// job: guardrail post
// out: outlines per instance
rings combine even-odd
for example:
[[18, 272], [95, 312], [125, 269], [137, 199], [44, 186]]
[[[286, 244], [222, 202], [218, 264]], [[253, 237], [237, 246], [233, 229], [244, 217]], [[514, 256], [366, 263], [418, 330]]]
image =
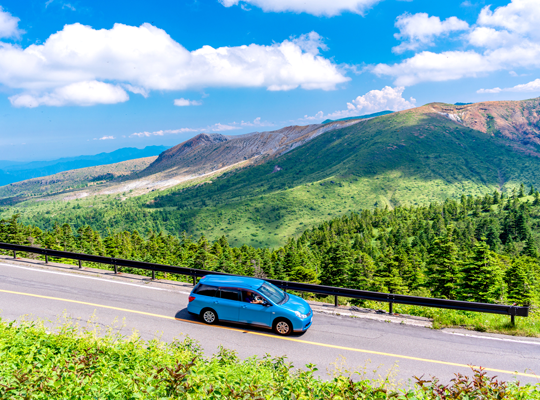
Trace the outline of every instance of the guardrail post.
[[155, 280], [155, 272], [156, 271], [152, 270], [152, 280]]
[[14, 249], [13, 254], [13, 258], [16, 259], [17, 257], [16, 256], [16, 252]]
[[83, 268], [82, 267], [82, 262], [79, 258], [78, 263], [79, 269]]
[[516, 310], [514, 306], [513, 305], [510, 309], [511, 321], [511, 325], [514, 326], [515, 326], [515, 318]]
[[49, 255], [45, 254], [45, 263], [48, 264], [48, 256]]
[[336, 294], [334, 297], [334, 306], [337, 307], [338, 307], [338, 297]]
[[393, 314], [393, 302], [389, 302], [389, 314]]
[[116, 264], [116, 260], [114, 259], [113, 258], [114, 272], [116, 274], [118, 274], [118, 268]]
[[193, 279], [193, 286], [195, 286], [197, 284], [196, 280], [196, 276], [194, 274]]

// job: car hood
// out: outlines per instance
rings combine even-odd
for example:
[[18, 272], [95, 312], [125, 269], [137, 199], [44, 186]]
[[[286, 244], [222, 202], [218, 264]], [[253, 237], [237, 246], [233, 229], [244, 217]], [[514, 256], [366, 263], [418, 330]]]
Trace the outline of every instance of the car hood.
[[311, 308], [307, 302], [298, 296], [290, 294], [288, 294], [289, 298], [287, 302], [281, 305], [280, 306], [284, 308], [293, 312], [298, 311], [303, 314], [307, 315], [311, 310]]

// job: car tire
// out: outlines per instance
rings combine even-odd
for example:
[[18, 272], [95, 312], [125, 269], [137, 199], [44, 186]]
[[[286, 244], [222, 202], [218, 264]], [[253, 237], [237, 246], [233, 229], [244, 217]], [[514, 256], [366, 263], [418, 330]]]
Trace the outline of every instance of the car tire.
[[273, 331], [277, 334], [281, 336], [286, 336], [290, 335], [293, 331], [293, 327], [291, 322], [289, 320], [282, 318], [278, 319], [276, 319], [273, 324]]
[[218, 321], [218, 317], [216, 311], [212, 309], [208, 308], [206, 308], [201, 311], [200, 315], [201, 319], [204, 323], [212, 325], [217, 323]]

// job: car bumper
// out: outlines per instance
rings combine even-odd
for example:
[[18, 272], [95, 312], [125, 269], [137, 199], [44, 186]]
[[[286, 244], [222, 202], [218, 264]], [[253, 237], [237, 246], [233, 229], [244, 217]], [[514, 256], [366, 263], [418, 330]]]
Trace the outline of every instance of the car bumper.
[[312, 324], [313, 316], [311, 316], [311, 317], [307, 319], [302, 321], [302, 327], [299, 329], [295, 329], [294, 332], [304, 332], [308, 329], [309, 329]]

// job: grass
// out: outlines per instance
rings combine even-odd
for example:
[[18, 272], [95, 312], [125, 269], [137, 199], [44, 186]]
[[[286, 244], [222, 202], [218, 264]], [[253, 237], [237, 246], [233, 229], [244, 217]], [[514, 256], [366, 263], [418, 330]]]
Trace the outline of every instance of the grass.
[[[448, 328], [459, 328], [477, 331], [503, 334], [516, 336], [535, 337], [540, 337], [540, 311], [536, 308], [532, 308], [528, 317], [516, 317], [516, 324], [512, 326], [510, 316], [494, 314], [480, 313], [467, 311], [433, 308], [398, 304], [394, 304], [393, 313], [425, 317], [433, 320], [433, 328], [437, 329]], [[364, 307], [376, 309], [388, 310], [388, 304], [376, 302], [366, 301]]]
[[501, 399], [529, 399], [540, 398], [540, 386], [501, 382], [489, 378], [481, 371], [475, 371], [471, 378], [458, 375], [455, 381], [446, 387], [435, 381], [418, 381], [415, 387], [396, 391], [389, 376], [369, 380], [361, 370], [351, 370], [337, 364], [329, 380], [315, 377], [316, 365], [308, 364], [305, 368], [295, 369], [282, 357], [249, 358], [241, 361], [234, 351], [220, 347], [219, 352], [209, 357], [205, 356], [197, 342], [187, 337], [169, 343], [158, 340], [144, 341], [134, 334], [130, 337], [120, 336], [112, 327], [102, 332], [95, 322], [82, 326], [67, 323], [54, 328], [48, 328], [41, 322], [8, 323], [0, 319], [0, 399], [47, 399], [51, 398], [74, 399], [118, 398], [127, 399], [391, 399]]

